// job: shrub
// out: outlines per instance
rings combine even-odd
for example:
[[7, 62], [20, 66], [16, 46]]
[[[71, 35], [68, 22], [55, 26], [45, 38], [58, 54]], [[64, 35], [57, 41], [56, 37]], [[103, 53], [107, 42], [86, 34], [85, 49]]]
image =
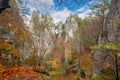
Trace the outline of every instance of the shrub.
[[101, 76], [102, 75], [98, 75], [96, 76], [91, 80], [103, 80]]
[[0, 45], [0, 54], [2, 58], [3, 62], [3, 64], [7, 66], [20, 65], [20, 61], [21, 63], [20, 58], [22, 58], [22, 54], [13, 46], [15, 45], [12, 45], [3, 41], [3, 43], [1, 40]]

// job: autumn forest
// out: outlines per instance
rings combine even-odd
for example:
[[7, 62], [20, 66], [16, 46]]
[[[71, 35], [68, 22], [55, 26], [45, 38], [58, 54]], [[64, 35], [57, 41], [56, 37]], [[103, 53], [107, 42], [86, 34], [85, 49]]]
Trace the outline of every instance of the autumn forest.
[[[48, 12], [41, 11], [41, 13], [39, 9], [35, 9], [28, 8], [26, 3], [22, 0], [0, 0], [0, 80], [120, 80], [120, 0], [95, 0], [99, 2], [92, 5], [89, 10], [90, 14], [81, 19], [79, 13], [70, 13], [64, 21], [60, 21], [60, 11], [57, 13], [59, 17], [55, 19], [53, 14], [48, 10]], [[59, 6], [63, 5], [68, 7], [68, 9], [65, 9], [66, 11], [73, 6], [69, 4], [68, 0], [58, 0], [58, 4], [55, 5], [56, 12]], [[82, 0], [71, 0], [74, 4], [78, 5], [82, 5]], [[36, 1], [41, 1], [41, 4], [38, 5], [41, 6], [46, 10], [47, 5], [43, 4], [44, 0], [36, 0]], [[57, 3], [57, 0], [51, 0], [55, 2]], [[62, 16], [66, 16], [63, 13]], [[32, 13], [30, 12], [32, 9]], [[92, 0], [85, 0], [90, 1]], [[35, 1], [31, 0], [29, 1]]]

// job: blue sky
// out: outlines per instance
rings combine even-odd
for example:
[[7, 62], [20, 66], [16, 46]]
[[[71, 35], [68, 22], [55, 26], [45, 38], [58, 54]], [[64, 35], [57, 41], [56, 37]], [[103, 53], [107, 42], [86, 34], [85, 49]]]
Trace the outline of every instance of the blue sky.
[[96, 0], [77, 0], [78, 2], [73, 1], [75, 0], [63, 0], [62, 4], [61, 1], [62, 0], [23, 0], [27, 3], [27, 7], [31, 8], [30, 9], [31, 14], [34, 10], [39, 10], [41, 14], [49, 13], [53, 18], [55, 22], [59, 22], [60, 21], [64, 22], [71, 12], [73, 14], [77, 13], [79, 17], [84, 18], [91, 12], [90, 8], [98, 1]]

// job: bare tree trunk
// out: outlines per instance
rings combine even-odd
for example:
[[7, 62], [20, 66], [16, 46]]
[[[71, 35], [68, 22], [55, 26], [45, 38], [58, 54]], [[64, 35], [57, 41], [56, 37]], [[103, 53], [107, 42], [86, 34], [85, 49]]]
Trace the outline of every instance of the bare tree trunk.
[[116, 80], [119, 80], [118, 71], [119, 71], [118, 68], [118, 58], [117, 53], [116, 51], [115, 58], [115, 67], [116, 71], [115, 69], [116, 76]]
[[65, 71], [65, 75], [67, 75], [68, 74], [70, 69], [77, 67], [79, 64], [80, 63], [76, 63], [76, 64], [68, 66]]

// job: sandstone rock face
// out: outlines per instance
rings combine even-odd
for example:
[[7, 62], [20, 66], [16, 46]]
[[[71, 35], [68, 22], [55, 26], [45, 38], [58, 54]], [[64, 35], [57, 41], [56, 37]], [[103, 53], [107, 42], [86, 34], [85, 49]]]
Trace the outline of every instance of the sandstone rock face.
[[[33, 14], [29, 25], [27, 29], [34, 35], [32, 35], [34, 39], [34, 45], [37, 49], [38, 56], [39, 55], [41, 55], [41, 52], [45, 50], [47, 52], [44, 54], [49, 53], [50, 53], [53, 47], [61, 45], [60, 42], [60, 40], [64, 39], [63, 40], [65, 41], [65, 45], [70, 43], [74, 36], [74, 32], [75, 32], [77, 28], [77, 24], [75, 20], [74, 16], [71, 15], [67, 20], [66, 23], [62, 24], [64, 23], [60, 22], [58, 24], [54, 24], [52, 17], [49, 14], [41, 15], [39, 11], [33, 11]], [[71, 46], [70, 44], [69, 46], [65, 46], [65, 55], [67, 55], [66, 49], [67, 50], [68, 48], [67, 47]]]
[[[75, 32], [77, 28], [77, 24], [74, 16], [72, 15], [68, 17], [66, 22], [64, 23], [60, 22], [57, 24], [55, 24], [52, 17], [48, 14], [42, 15], [38, 10], [34, 10], [32, 14], [32, 17], [25, 15], [21, 15], [23, 14], [19, 13], [19, 8], [17, 3], [15, 3], [15, 0], [10, 0], [10, 2], [13, 7], [11, 5], [10, 11], [9, 9], [1, 13], [0, 17], [0, 21], [3, 21], [2, 23], [0, 22], [0, 38], [2, 39], [6, 39], [8, 43], [9, 42], [12, 40], [13, 41], [12, 44], [14, 44], [18, 51], [19, 50], [23, 55], [24, 60], [26, 58], [30, 56], [28, 55], [37, 54], [39, 56], [43, 56], [44, 52], [46, 54], [52, 52], [52, 49], [57, 46], [61, 46], [62, 40], [64, 45], [62, 49], [66, 49], [64, 50], [60, 50], [63, 51], [59, 54], [65, 54], [67, 60], [67, 58], [68, 52], [70, 49], [72, 53], [72, 49], [68, 48], [73, 45], [71, 43], [73, 40], [74, 36], [74, 32]], [[4, 24], [4, 21], [7, 21], [9, 22]], [[5, 29], [2, 29], [6, 27], [7, 26], [9, 27]], [[5, 17], [4, 14], [6, 14], [6, 15]], [[9, 14], [11, 15], [7, 16]], [[54, 53], [56, 54], [55, 51]], [[9, 28], [11, 29], [8, 29]], [[5, 31], [2, 31], [3, 30]], [[59, 51], [59, 48], [58, 49]]]
[[[28, 35], [23, 36], [25, 35], [23, 34], [18, 34], [23, 32], [28, 33], [29, 33], [25, 28], [22, 17], [20, 15], [18, 10], [17, 5], [15, 1], [16, 0], [10, 0], [10, 6], [11, 6], [10, 8], [3, 11], [0, 15], [0, 39], [2, 39], [2, 40], [14, 45], [16, 49], [20, 51], [21, 54], [22, 52], [24, 56], [29, 55], [29, 53], [33, 53], [29, 48], [30, 44], [29, 46], [28, 42], [29, 44], [32, 39], [30, 39], [30, 34], [28, 38]], [[29, 38], [29, 42], [28, 40]]]
[[[108, 33], [107, 36], [108, 34], [107, 39], [108, 41], [114, 43], [120, 44], [120, 0], [112, 0], [112, 3], [109, 10], [108, 17], [106, 21], [106, 24], [104, 29], [107, 30]], [[95, 64], [93, 68], [93, 77], [100, 73], [100, 72], [104, 67], [105, 69], [105, 64], [109, 62], [110, 64], [110, 60], [108, 59], [110, 59], [106, 54], [105, 56], [106, 51], [102, 49], [100, 49], [96, 51], [94, 56], [95, 62]], [[102, 44], [106, 43], [102, 41]], [[105, 38], [104, 36], [103, 38]]]
[[69, 51], [73, 52], [72, 51], [70, 47], [74, 45], [72, 44], [74, 41], [74, 34], [76, 30], [78, 27], [77, 23], [74, 16], [72, 15], [69, 16], [71, 17], [68, 17], [65, 24], [64, 23], [65, 32], [66, 30], [65, 43], [65, 61], [67, 61], [70, 57], [68, 56], [72, 54], [67, 51]]
[[109, 11], [107, 23], [106, 23], [108, 31], [108, 39], [110, 42], [119, 43], [120, 43], [120, 0], [113, 0], [112, 3], [111, 8], [110, 6], [110, 11]]
[[47, 52], [47, 53], [50, 52], [53, 44], [52, 41], [52, 36], [51, 38], [52, 33], [51, 28], [54, 27], [53, 24], [51, 17], [47, 14], [45, 15], [41, 15], [39, 11], [33, 11], [32, 17], [30, 23], [28, 27], [28, 29], [32, 34], [34, 42], [34, 47], [36, 47], [36, 49], [38, 56], [39, 56]]
[[70, 38], [72, 38], [74, 37], [74, 33], [76, 30], [78, 26], [74, 16], [71, 15], [71, 16], [67, 18], [65, 25], [66, 37], [66, 41], [68, 40], [68, 36]]

